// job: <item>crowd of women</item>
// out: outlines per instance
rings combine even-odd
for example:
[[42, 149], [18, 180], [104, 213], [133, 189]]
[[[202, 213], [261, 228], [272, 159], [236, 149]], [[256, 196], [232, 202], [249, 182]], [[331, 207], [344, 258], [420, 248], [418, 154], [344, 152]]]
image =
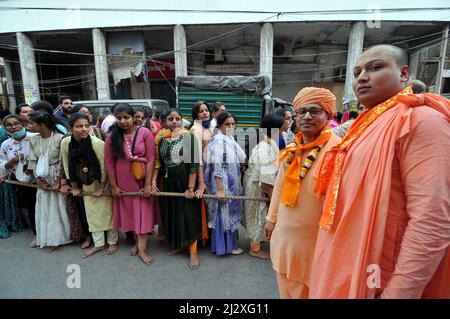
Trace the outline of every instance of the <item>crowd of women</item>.
[[[214, 118], [208, 104], [203, 101], [196, 102], [192, 110], [192, 124], [189, 130], [183, 128], [183, 117], [178, 109], [173, 108], [156, 117], [141, 108], [136, 109], [125, 103], [117, 104], [112, 108], [113, 124], [104, 133], [99, 122], [93, 127], [91, 110], [83, 105], [72, 106], [71, 99], [64, 107], [71, 112], [66, 126], [54, 116], [52, 106], [46, 101], [18, 105], [14, 115], [3, 109], [1, 114], [0, 185], [0, 237], [5, 238], [29, 225], [35, 235], [30, 246], [44, 248], [50, 252], [65, 244], [79, 242], [85, 251], [81, 257], [85, 258], [103, 250], [112, 255], [118, 248], [119, 231], [135, 239], [129, 255], [138, 255], [145, 265], [150, 265], [153, 259], [147, 248], [148, 236], [158, 224], [158, 237], [168, 243], [171, 255], [185, 250], [189, 251], [189, 268], [196, 269], [200, 264], [197, 247], [209, 242], [212, 253], [218, 255], [239, 255], [245, 251], [239, 246], [238, 227], [243, 223], [251, 240], [250, 255], [269, 260], [269, 253], [261, 250], [261, 242], [265, 240], [264, 225], [268, 205], [266, 201], [244, 201], [227, 199], [231, 195], [246, 195], [250, 197], [270, 197], [278, 169], [277, 159], [279, 146], [278, 130], [287, 124], [279, 114], [270, 114], [262, 119], [260, 142], [253, 148], [249, 161], [243, 149], [233, 138], [237, 118], [226, 110], [222, 102], [217, 105]], [[3, 182], [6, 179], [36, 185], [32, 187]], [[180, 193], [178, 197], [159, 196], [161, 192]], [[217, 195], [216, 199], [203, 199], [203, 193]], [[136, 196], [126, 196], [123, 192], [134, 192]]]

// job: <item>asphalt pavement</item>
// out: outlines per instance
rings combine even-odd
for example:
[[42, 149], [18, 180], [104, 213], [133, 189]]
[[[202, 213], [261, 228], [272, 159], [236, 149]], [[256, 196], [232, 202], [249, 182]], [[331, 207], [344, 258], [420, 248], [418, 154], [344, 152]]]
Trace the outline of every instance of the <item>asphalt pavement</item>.
[[[189, 258], [188, 251], [169, 257], [167, 244], [158, 240], [156, 235], [150, 235], [149, 240], [148, 251], [154, 258], [152, 265], [148, 267], [142, 263], [138, 256], [130, 256], [128, 252], [131, 247], [124, 234], [120, 234], [119, 249], [114, 255], [108, 256], [104, 250], [86, 259], [81, 258], [83, 252], [78, 243], [61, 246], [54, 253], [47, 253], [45, 249], [29, 247], [33, 233], [29, 230], [13, 234], [8, 239], [0, 239], [0, 298], [43, 298], [47, 299], [86, 298], [91, 299], [115, 298], [186, 299], [278, 299], [276, 276], [270, 261], [251, 257], [248, 253], [249, 241], [245, 237], [245, 229], [240, 229], [240, 246], [247, 251], [240, 255], [216, 256], [210, 253], [209, 247], [199, 248], [200, 266], [199, 270], [190, 270], [188, 266]], [[267, 242], [262, 246], [267, 250]]]

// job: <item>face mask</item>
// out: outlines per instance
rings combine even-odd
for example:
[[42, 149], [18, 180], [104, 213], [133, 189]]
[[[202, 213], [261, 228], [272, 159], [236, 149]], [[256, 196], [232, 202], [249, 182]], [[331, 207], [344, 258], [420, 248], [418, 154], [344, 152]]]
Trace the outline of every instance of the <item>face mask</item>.
[[210, 122], [212, 121], [208, 120], [206, 121], [202, 121], [202, 126], [205, 128], [209, 128], [210, 126]]
[[20, 139], [24, 137], [26, 134], [26, 130], [27, 129], [23, 128], [19, 131], [18, 131], [11, 133], [8, 132], [8, 135], [16, 139]]

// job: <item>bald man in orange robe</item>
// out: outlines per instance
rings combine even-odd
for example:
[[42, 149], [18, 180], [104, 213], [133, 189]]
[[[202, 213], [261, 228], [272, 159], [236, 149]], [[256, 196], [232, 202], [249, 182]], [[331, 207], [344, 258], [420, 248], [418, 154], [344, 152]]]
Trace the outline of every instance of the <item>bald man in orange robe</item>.
[[312, 268], [310, 291], [310, 298], [450, 298], [450, 210], [449, 205], [450, 183], [450, 102], [437, 94], [413, 94], [410, 87], [405, 88], [409, 72], [406, 53], [400, 48], [390, 45], [377, 45], [361, 53], [354, 68], [353, 88], [359, 102], [367, 108], [351, 126], [339, 146], [327, 153], [322, 165], [318, 185], [319, 191], [326, 194]]

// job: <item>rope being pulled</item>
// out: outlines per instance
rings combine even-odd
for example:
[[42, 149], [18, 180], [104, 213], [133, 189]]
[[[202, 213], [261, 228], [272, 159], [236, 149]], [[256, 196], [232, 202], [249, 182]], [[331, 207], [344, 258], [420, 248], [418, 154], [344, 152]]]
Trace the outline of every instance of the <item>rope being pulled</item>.
[[[262, 201], [266, 202], [270, 199], [261, 197], [237, 196], [226, 196], [226, 200], [243, 200], [258, 201]], [[14, 185], [29, 187], [36, 188], [40, 188], [36, 184], [24, 183], [16, 181], [10, 180], [4, 180], [4, 182]], [[157, 196], [180, 197], [184, 197], [184, 193], [164, 192], [160, 192]], [[143, 192], [121, 192], [121, 196], [137, 196], [144, 197]], [[218, 195], [204, 194], [203, 193], [202, 198], [209, 199], [218, 199]], [[81, 196], [92, 196], [92, 192], [83, 192]], [[101, 196], [113, 196], [109, 193], [105, 193]]]

